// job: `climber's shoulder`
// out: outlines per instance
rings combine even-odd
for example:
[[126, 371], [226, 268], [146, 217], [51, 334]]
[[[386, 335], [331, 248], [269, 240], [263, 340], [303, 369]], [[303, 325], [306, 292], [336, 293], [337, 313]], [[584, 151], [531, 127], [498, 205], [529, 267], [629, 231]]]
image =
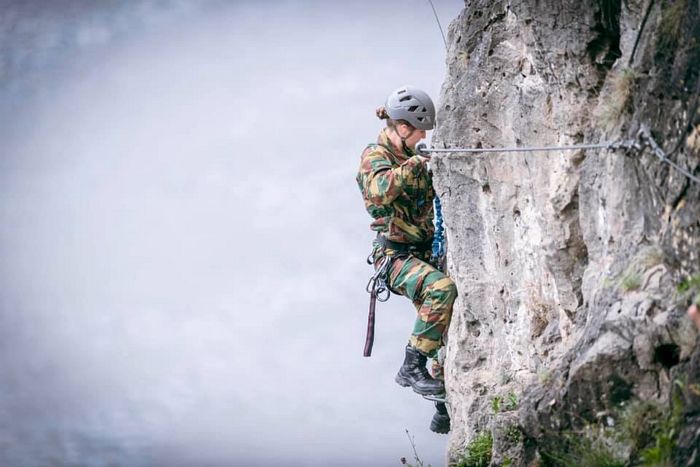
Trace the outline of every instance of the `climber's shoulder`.
[[362, 154], [361, 163], [361, 170], [369, 172], [375, 172], [379, 170], [390, 168], [393, 166], [391, 154], [388, 149], [379, 144], [373, 143], [367, 145]]

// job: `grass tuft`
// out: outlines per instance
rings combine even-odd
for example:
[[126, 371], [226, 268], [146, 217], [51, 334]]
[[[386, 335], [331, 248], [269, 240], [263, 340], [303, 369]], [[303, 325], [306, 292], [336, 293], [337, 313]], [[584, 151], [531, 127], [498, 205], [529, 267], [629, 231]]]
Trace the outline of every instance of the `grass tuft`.
[[564, 433], [557, 444], [542, 452], [543, 457], [548, 465], [612, 467], [623, 467], [628, 463], [617, 454], [609, 439], [610, 431], [591, 425], [586, 427], [582, 433]]
[[607, 125], [613, 125], [624, 112], [630, 109], [632, 101], [634, 85], [638, 76], [636, 72], [630, 68], [622, 68], [613, 74], [610, 94], [602, 105], [601, 118]]
[[491, 407], [494, 413], [504, 412], [516, 410], [518, 406], [518, 396], [514, 392], [510, 392], [504, 397], [500, 395], [496, 395], [491, 398]]
[[493, 440], [492, 435], [489, 431], [485, 431], [478, 434], [470, 441], [465, 450], [465, 453], [463, 458], [458, 465], [458, 467], [486, 467], [490, 464], [492, 456]]
[[664, 2], [669, 6], [663, 9], [658, 29], [656, 47], [657, 52], [664, 54], [673, 52], [676, 48], [678, 44], [679, 30], [686, 14], [687, 8], [687, 0], [677, 0]]
[[618, 423], [591, 423], [578, 430], [571, 430], [560, 432], [548, 440], [547, 444], [538, 448], [544, 460], [544, 465], [561, 466], [590, 466], [613, 467], [629, 465], [664, 467], [673, 465], [673, 454], [682, 424], [682, 420], [684, 395], [686, 391], [695, 391], [679, 381], [675, 381], [670, 407], [654, 401], [633, 401], [611, 414]]
[[622, 279], [620, 284], [620, 288], [624, 291], [630, 291], [637, 290], [641, 287], [642, 281], [642, 277], [640, 273], [636, 271], [628, 271]]

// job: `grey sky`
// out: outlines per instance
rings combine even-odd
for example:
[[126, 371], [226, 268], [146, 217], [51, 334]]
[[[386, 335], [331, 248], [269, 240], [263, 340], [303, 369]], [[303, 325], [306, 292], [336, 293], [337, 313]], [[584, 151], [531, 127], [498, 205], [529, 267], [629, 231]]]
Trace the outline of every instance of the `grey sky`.
[[[364, 262], [372, 236], [354, 179], [361, 149], [375, 138], [381, 125], [372, 113], [392, 88], [408, 83], [423, 87], [437, 99], [444, 72], [444, 47], [427, 0], [373, 2], [76, 2], [2, 2], [0, 112], [4, 145], [0, 160], [0, 459], [2, 465], [398, 465], [400, 456], [413, 457], [404, 429], [413, 433], [422, 460], [441, 466], [446, 438], [428, 432], [432, 405], [393, 382], [415, 314], [409, 301], [397, 296], [379, 307], [374, 357], [361, 358], [368, 299], [363, 289], [370, 270]], [[435, 0], [445, 28], [462, 6], [459, 0]]]

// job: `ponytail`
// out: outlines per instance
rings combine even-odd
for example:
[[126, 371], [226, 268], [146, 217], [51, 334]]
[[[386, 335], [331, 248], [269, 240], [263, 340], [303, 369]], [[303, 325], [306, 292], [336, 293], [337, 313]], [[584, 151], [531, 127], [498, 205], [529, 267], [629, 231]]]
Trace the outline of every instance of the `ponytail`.
[[387, 121], [386, 126], [391, 129], [395, 129], [398, 124], [405, 124], [412, 128], [415, 128], [408, 121], [400, 119], [399, 120], [395, 120], [391, 118], [386, 110], [385, 106], [379, 106], [375, 111], [377, 118]]

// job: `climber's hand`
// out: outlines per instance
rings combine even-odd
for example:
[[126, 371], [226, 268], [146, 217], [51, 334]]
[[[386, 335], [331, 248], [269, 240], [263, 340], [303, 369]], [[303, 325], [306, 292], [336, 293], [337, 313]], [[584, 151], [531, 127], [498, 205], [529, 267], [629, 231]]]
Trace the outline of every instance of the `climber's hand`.
[[420, 144], [416, 145], [415, 150], [416, 154], [429, 161], [431, 157], [431, 153], [427, 151], [427, 147], [425, 143], [418, 143]]

